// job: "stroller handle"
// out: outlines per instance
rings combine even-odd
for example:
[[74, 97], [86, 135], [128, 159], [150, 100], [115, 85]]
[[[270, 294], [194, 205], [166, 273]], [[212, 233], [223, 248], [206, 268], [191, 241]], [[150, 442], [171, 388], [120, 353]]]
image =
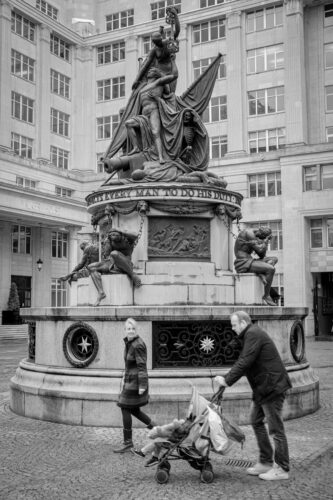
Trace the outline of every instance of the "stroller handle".
[[211, 403], [215, 403], [220, 404], [222, 400], [223, 394], [226, 388], [225, 386], [221, 386], [216, 393], [214, 393], [211, 399]]

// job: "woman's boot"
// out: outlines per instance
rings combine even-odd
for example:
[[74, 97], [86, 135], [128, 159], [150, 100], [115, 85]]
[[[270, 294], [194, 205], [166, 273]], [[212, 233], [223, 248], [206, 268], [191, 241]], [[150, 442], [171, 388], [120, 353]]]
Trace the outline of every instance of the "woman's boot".
[[123, 432], [124, 440], [122, 444], [119, 448], [113, 450], [115, 454], [116, 453], [123, 453], [130, 450], [133, 446], [132, 437], [132, 430], [130, 429], [123, 429]]

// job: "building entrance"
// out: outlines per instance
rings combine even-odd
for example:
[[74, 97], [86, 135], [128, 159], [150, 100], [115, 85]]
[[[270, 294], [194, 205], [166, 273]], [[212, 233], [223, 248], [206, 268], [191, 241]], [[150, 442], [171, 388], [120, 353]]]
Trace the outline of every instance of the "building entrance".
[[314, 302], [313, 307], [315, 323], [315, 335], [321, 337], [333, 336], [333, 272], [314, 273], [314, 283], [313, 294]]
[[11, 282], [17, 283], [16, 284], [17, 288], [20, 302], [20, 307], [31, 307], [31, 277], [27, 276], [22, 276], [12, 275], [11, 278]]

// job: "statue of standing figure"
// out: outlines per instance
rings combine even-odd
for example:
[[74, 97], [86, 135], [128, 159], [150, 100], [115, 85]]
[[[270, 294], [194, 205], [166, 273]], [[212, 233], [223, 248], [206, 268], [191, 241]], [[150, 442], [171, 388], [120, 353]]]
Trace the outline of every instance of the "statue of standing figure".
[[[270, 228], [266, 226], [255, 229], [243, 229], [238, 235], [234, 248], [235, 257], [234, 266], [237, 273], [247, 273], [252, 272], [258, 275], [264, 284], [264, 294], [262, 298], [267, 305], [276, 306], [270, 294], [271, 290], [271, 287], [275, 272], [275, 266], [278, 260], [277, 257], [266, 257], [266, 254], [269, 242], [272, 237], [272, 232]], [[253, 253], [257, 254], [258, 258], [253, 257]]]
[[88, 271], [97, 290], [98, 294], [97, 300], [94, 306], [98, 306], [102, 300], [106, 297], [103, 287], [101, 274], [127, 274], [132, 281], [135, 287], [141, 286], [141, 281], [137, 274], [133, 273], [133, 264], [131, 261], [131, 256], [137, 239], [137, 235], [116, 228], [112, 228], [105, 239], [104, 242], [101, 261], [93, 263], [88, 266]]

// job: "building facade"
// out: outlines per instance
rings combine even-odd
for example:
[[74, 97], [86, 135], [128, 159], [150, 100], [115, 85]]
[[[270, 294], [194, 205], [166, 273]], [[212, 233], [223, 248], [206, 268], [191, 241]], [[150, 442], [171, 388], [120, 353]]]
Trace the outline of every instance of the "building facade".
[[[210, 137], [210, 169], [228, 180], [228, 187], [244, 195], [242, 226], [270, 225], [273, 233], [270, 252], [279, 258], [274, 285], [281, 296], [280, 303], [289, 306], [308, 305], [307, 334], [331, 335], [333, 330], [333, 3], [315, 0], [262, 1], [258, 0], [175, 0], [149, 1], [55, 0], [50, 3], [43, 0], [0, 0], [1, 71], [0, 78], [0, 226], [1, 230], [0, 253], [1, 278], [0, 293], [0, 308], [5, 310], [11, 281], [18, 283], [21, 306], [61, 306], [70, 303], [70, 289], [58, 279], [74, 266], [79, 257], [78, 244], [82, 239], [94, 238], [85, 207], [84, 197], [106, 178], [100, 160], [108, 146], [113, 132], [119, 121], [119, 113], [125, 106], [140, 64], [151, 48], [151, 34], [165, 24], [165, 13], [167, 5], [175, 5], [179, 12], [181, 28], [179, 39], [177, 95], [182, 93], [218, 53], [222, 54], [220, 69], [210, 104], [203, 117]], [[43, 260], [42, 270], [38, 271], [36, 261]]]

